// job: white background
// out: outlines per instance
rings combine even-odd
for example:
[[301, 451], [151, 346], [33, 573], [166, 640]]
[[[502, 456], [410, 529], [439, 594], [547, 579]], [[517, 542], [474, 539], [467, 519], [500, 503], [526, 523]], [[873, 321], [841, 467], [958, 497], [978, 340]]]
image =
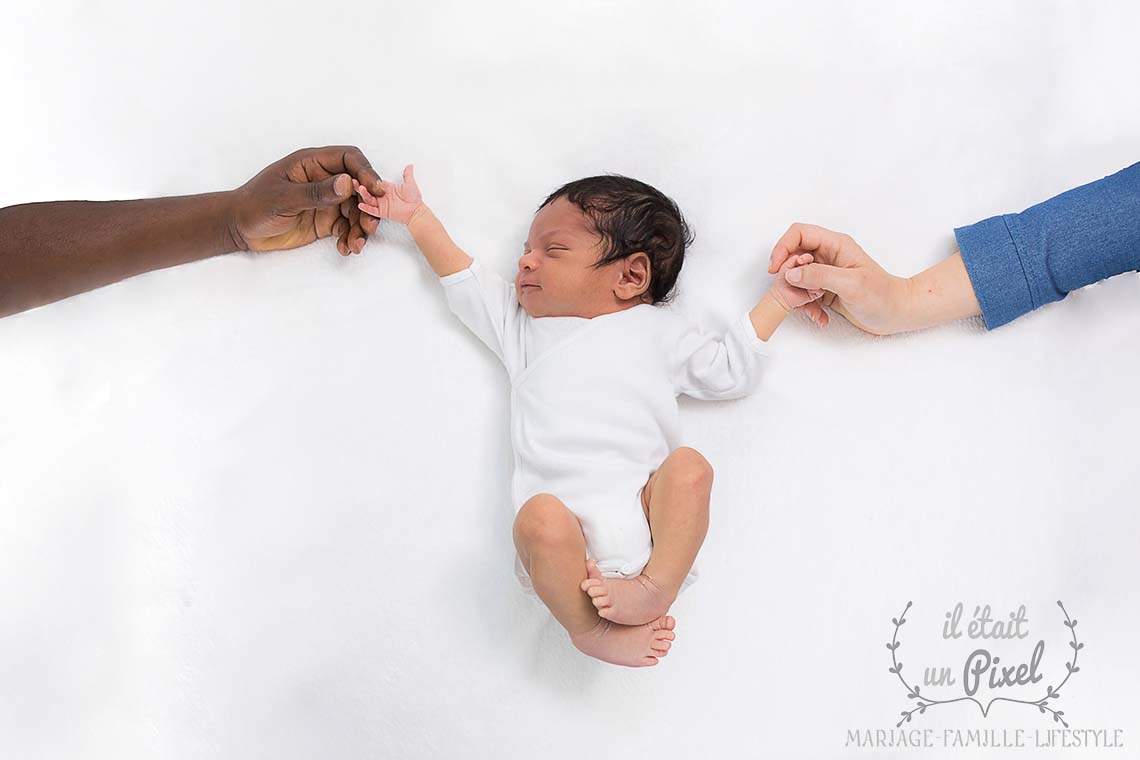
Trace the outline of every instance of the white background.
[[[739, 402], [682, 406], [688, 438], [716, 467], [711, 531], [701, 557], [702, 579], [675, 604], [679, 640], [659, 667], [632, 672], [581, 657], [546, 611], [521, 595], [511, 571], [506, 377], [494, 358], [446, 310], [438, 284], [400, 229], [344, 260], [328, 240], [291, 253], [227, 256], [144, 276], [0, 321], [0, 755], [13, 758], [480, 757], [907, 756], [843, 748], [847, 728], [890, 728], [909, 700], [887, 670], [890, 618], [914, 600], [908, 641], [936, 641], [942, 611], [989, 602], [1000, 616], [1026, 603], [1033, 639], [1046, 637], [1050, 680], [1063, 666], [1057, 599], [1081, 622], [1083, 666], [1058, 704], [1077, 728], [1124, 728], [1128, 748], [1083, 756], [1134, 757], [1140, 739], [1137, 559], [1140, 279], [1133, 273], [1090, 288], [989, 334], [978, 320], [884, 340], [861, 335], [837, 318], [826, 332], [795, 318], [772, 341], [779, 358], [759, 392]], [[793, 220], [849, 231], [891, 272], [909, 276], [953, 251], [952, 227], [1016, 210], [1140, 160], [1140, 10], [1132, 3], [795, 4], [644, 3], [139, 3], [72, 2], [8, 6], [0, 33], [3, 159], [0, 205], [65, 198], [105, 199], [184, 194], [234, 187], [295, 147], [356, 143], [388, 177], [413, 160], [427, 199], [467, 250], [509, 275], [538, 200], [567, 179], [613, 170], [650, 181], [677, 199], [698, 233], [681, 281], [680, 308], [721, 327], [763, 293], [770, 245]], [[957, 704], [922, 716], [919, 727], [1051, 727], [1032, 707], [997, 706], [987, 719]], [[929, 750], [922, 757], [979, 755]]]

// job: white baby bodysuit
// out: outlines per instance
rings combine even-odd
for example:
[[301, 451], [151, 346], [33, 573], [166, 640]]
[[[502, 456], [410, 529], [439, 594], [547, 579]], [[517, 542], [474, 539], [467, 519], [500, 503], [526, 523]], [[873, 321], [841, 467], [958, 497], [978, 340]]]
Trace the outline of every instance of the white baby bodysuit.
[[[535, 494], [548, 493], [557, 497], [580, 519], [588, 553], [606, 577], [632, 577], [638, 575], [651, 557], [652, 541], [640, 500], [642, 487], [670, 452], [681, 445], [677, 397], [681, 394], [710, 401], [744, 396], [755, 387], [766, 360], [766, 344], [757, 337], [747, 313], [738, 318], [723, 337], [707, 333], [682, 314], [648, 303], [590, 319], [578, 317], [530, 317], [517, 300], [514, 285], [474, 261], [469, 268], [440, 278], [451, 311], [497, 355], [507, 369], [511, 386], [510, 429], [515, 462], [510, 494], [516, 513]], [[516, 556], [516, 573], [525, 590], [533, 590], [525, 570]], [[696, 580], [695, 565], [682, 588]]]

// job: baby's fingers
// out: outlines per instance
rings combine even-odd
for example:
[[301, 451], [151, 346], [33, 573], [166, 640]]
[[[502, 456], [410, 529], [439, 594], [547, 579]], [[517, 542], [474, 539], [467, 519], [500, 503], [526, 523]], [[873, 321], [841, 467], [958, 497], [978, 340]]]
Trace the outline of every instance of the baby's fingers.
[[378, 217], [383, 218], [383, 211], [377, 206], [361, 202], [357, 204], [357, 208], [361, 211], [374, 217]]
[[796, 267], [812, 263], [814, 260], [813, 254], [805, 253], [793, 255], [783, 262], [779, 269], [780, 273]]
[[354, 191], [360, 193], [363, 189], [363, 193], [369, 195], [369, 197], [376, 198], [382, 197], [387, 193], [384, 185], [391, 184], [381, 180], [379, 191], [374, 195], [369, 193], [367, 187], [354, 178], [352, 180]]
[[381, 191], [380, 195], [374, 195], [368, 192], [367, 188], [360, 186], [361, 196], [365, 202], [371, 205], [379, 205], [379, 199], [385, 196], [390, 192], [394, 191], [397, 187], [394, 183], [387, 181], [381, 181]]
[[354, 188], [365, 203], [372, 205], [377, 205], [377, 197], [372, 195], [364, 186], [354, 182]]

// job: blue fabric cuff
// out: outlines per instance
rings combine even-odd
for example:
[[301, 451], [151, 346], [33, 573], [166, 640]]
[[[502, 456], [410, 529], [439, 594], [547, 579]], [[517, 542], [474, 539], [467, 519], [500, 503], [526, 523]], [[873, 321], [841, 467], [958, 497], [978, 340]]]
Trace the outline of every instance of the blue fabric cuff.
[[997, 215], [966, 227], [955, 228], [954, 232], [961, 255], [980, 306], [987, 329], [994, 329], [1036, 308], [1028, 278], [1005, 218]]

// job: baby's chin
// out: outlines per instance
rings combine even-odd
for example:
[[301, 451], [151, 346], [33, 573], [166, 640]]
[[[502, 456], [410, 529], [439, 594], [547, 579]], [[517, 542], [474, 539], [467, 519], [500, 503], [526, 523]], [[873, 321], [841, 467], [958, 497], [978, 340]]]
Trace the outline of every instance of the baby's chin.
[[516, 290], [517, 300], [527, 314], [533, 318], [551, 316], [533, 296], [535, 289], [528, 291], [525, 290], [521, 291]]
[[535, 318], [566, 316], [570, 316], [570, 314], [565, 314], [545, 308], [539, 305], [526, 303], [523, 299], [518, 302], [530, 317]]
[[545, 312], [542, 308], [527, 304], [521, 300], [519, 302], [523, 309], [530, 317], [535, 318], [546, 317], [551, 315]]

